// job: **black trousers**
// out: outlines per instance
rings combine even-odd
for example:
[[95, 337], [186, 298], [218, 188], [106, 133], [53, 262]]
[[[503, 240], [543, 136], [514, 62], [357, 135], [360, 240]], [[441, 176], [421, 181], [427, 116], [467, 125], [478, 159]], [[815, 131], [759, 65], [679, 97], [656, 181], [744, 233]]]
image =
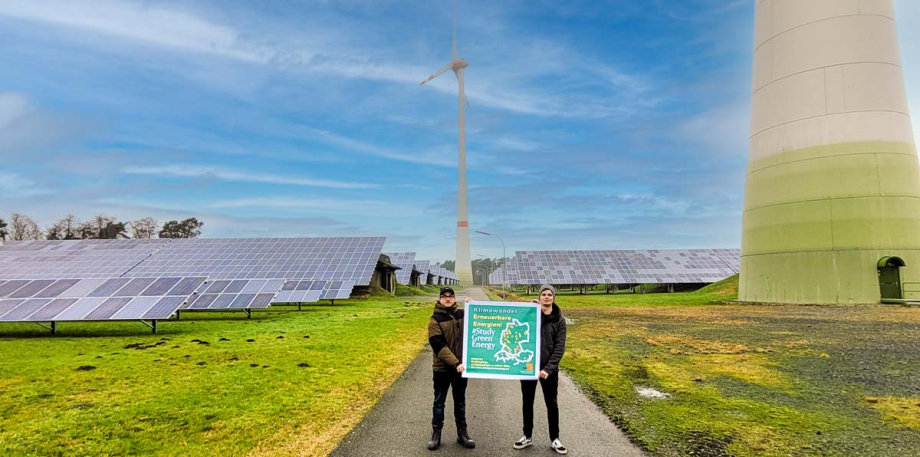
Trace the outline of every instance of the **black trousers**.
[[[558, 373], [555, 373], [547, 378], [539, 380], [546, 405], [549, 429], [550, 440], [552, 441], [559, 438], [559, 413], [557, 400], [558, 388]], [[523, 429], [524, 435], [532, 438], [533, 426], [533, 411], [536, 389], [538, 381], [534, 380], [521, 381], [521, 388], [523, 399], [523, 405], [522, 409], [524, 422]]]
[[452, 394], [455, 420], [458, 426], [466, 426], [465, 396], [468, 380], [459, 373], [455, 372], [449, 372], [433, 371], [434, 397], [432, 427], [439, 430], [443, 425], [445, 413], [445, 406], [448, 390], [452, 388]]

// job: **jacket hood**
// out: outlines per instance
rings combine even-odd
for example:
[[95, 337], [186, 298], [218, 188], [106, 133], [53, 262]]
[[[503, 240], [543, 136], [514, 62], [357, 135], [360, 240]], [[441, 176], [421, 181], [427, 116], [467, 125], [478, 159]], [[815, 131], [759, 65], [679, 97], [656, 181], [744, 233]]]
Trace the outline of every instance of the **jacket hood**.
[[552, 305], [552, 312], [548, 315], [543, 314], [541, 309], [541, 314], [543, 319], [553, 320], [557, 320], [562, 317], [561, 308], [554, 302]]
[[454, 306], [450, 307], [445, 306], [438, 300], [435, 307], [434, 312], [439, 313], [443, 313], [452, 315], [456, 313], [460, 309], [459, 304], [455, 304]]

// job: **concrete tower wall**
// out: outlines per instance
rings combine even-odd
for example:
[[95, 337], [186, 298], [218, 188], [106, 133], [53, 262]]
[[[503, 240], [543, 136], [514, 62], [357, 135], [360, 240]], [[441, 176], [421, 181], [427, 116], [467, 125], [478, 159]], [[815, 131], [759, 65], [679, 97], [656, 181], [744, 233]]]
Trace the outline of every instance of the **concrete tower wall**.
[[897, 255], [907, 263], [901, 270], [902, 282], [920, 281], [920, 172], [907, 103], [892, 0], [756, 0], [750, 143], [744, 206], [739, 299], [746, 301], [803, 303], [878, 302], [880, 297], [876, 263], [884, 255]]

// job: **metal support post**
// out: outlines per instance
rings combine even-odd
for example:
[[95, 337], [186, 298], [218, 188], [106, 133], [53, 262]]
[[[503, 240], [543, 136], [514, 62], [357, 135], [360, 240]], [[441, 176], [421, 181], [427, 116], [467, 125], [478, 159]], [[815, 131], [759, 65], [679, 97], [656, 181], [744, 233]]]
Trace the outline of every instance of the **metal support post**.
[[55, 326], [54, 322], [51, 322], [50, 325], [46, 325], [40, 322], [35, 322], [35, 324], [50, 331], [53, 335], [55, 332]]
[[155, 320], [151, 320], [148, 324], [148, 322], [144, 320], [140, 320], [141, 323], [147, 326], [152, 329], [153, 334], [157, 333], [157, 320], [153, 319]]

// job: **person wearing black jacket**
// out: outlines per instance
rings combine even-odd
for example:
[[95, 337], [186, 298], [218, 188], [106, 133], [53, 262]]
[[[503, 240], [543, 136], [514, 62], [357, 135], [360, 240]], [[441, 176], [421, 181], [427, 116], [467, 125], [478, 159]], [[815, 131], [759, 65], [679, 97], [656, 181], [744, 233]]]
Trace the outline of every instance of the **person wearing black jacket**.
[[431, 439], [426, 447], [430, 450], [439, 449], [445, 413], [445, 407], [448, 391], [452, 390], [454, 410], [457, 432], [457, 442], [469, 449], [475, 448], [475, 443], [468, 434], [466, 418], [465, 395], [468, 379], [461, 377], [465, 367], [462, 363], [463, 353], [463, 328], [464, 310], [458, 307], [454, 290], [448, 286], [440, 289], [440, 296], [433, 313], [428, 322], [428, 338], [433, 351], [433, 374], [434, 396]]
[[[547, 410], [551, 447], [559, 454], [566, 454], [567, 450], [559, 439], [559, 412], [557, 400], [559, 372], [559, 364], [565, 352], [566, 336], [566, 322], [558, 305], [554, 301], [556, 292], [552, 285], [542, 285], [540, 291], [540, 299], [533, 301], [541, 305], [541, 319], [540, 326], [541, 346], [539, 382], [541, 386]], [[521, 386], [523, 401], [523, 428], [524, 436], [513, 444], [514, 449], [523, 449], [532, 445], [533, 419], [533, 407], [537, 384], [537, 380], [521, 380]]]

